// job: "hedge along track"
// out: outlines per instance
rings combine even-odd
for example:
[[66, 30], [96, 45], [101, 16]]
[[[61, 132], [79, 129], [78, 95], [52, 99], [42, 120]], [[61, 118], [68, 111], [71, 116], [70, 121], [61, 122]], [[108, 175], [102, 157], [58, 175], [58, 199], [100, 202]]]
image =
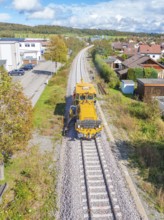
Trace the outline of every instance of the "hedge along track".
[[80, 175], [81, 183], [82, 199], [84, 219], [94, 220], [93, 219], [101, 220], [110, 219], [118, 220], [122, 220], [122, 215], [119, 207], [114, 189], [107, 165], [105, 159], [102, 148], [102, 143], [100, 137], [89, 141], [85, 140], [81, 140], [78, 142], [78, 146], [80, 166]]

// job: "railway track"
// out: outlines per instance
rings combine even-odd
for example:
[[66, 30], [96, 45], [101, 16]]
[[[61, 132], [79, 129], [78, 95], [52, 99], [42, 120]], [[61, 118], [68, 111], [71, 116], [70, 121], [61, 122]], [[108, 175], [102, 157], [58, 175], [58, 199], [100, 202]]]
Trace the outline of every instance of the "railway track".
[[78, 148], [79, 153], [80, 169], [81, 189], [82, 191], [82, 199], [84, 219], [94, 220], [92, 219], [103, 220], [107, 219], [122, 220], [122, 215], [118, 203], [110, 175], [105, 159], [102, 147], [101, 138], [97, 138], [90, 141], [84, 140], [80, 140]]
[[105, 95], [107, 94], [104, 88], [101, 83], [97, 83], [98, 90], [100, 94]]
[[[102, 137], [88, 141], [86, 140], [81, 140], [77, 139], [76, 133], [74, 128], [74, 124], [70, 124], [66, 138], [66, 142], [63, 148], [63, 159], [61, 163], [62, 170], [59, 185], [59, 211], [57, 214], [57, 219], [86, 220], [106, 220], [112, 219], [121, 220], [125, 219], [132, 220], [140, 220], [141, 218], [132, 199], [120, 170], [118, 169], [117, 162], [113, 156], [108, 141]], [[67, 89], [67, 97], [66, 114], [67, 114], [72, 103], [72, 96], [75, 84], [83, 78], [84, 80], [89, 82], [88, 74], [85, 66], [82, 65], [85, 59], [83, 52], [78, 55], [72, 66], [71, 73], [69, 77], [69, 85]]]

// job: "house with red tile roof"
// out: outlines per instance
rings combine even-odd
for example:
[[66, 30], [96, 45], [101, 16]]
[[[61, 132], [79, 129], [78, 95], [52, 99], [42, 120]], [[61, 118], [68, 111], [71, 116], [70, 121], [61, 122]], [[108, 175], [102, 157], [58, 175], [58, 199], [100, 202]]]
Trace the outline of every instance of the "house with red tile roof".
[[150, 45], [142, 44], [144, 45], [140, 45], [138, 49], [139, 54], [142, 55], [148, 56], [154, 60], [156, 60], [156, 61], [161, 58], [161, 46], [156, 44], [154, 45], [148, 46]]
[[[158, 77], [162, 78], [164, 77], [162, 77], [163, 76], [164, 66], [152, 59], [148, 56], [143, 56], [145, 55], [136, 54], [138, 55], [135, 55], [127, 59], [123, 62], [122, 63], [122, 70], [117, 71], [117, 73], [120, 79], [126, 79], [127, 77], [127, 73], [129, 68], [152, 68], [156, 69], [159, 74], [158, 75]], [[162, 76], [161, 77], [160, 73], [161, 75], [162, 73]]]

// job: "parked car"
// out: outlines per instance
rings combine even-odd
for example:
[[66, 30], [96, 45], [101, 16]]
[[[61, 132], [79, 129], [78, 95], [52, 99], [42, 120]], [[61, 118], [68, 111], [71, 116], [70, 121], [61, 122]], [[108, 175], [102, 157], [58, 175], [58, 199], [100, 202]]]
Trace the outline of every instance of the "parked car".
[[13, 70], [8, 72], [8, 73], [10, 76], [15, 75], [24, 75], [25, 71], [22, 69], [15, 69]]
[[22, 69], [26, 70], [30, 70], [33, 69], [33, 64], [27, 64], [23, 66]]

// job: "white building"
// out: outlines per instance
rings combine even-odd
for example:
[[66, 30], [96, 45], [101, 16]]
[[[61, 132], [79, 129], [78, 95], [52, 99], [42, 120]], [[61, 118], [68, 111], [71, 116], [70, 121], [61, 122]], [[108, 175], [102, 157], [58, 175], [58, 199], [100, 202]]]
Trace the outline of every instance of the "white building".
[[6, 62], [5, 67], [7, 71], [11, 71], [10, 70], [19, 68], [22, 64], [22, 61], [20, 55], [19, 46], [19, 42], [15, 41], [6, 41], [0, 40], [0, 60], [6, 60]]
[[38, 62], [41, 58], [42, 46], [41, 41], [37, 40], [27, 40], [26, 38], [26, 40], [19, 42], [19, 47], [20, 53], [22, 57], [22, 59], [24, 62], [25, 63], [38, 63]]

